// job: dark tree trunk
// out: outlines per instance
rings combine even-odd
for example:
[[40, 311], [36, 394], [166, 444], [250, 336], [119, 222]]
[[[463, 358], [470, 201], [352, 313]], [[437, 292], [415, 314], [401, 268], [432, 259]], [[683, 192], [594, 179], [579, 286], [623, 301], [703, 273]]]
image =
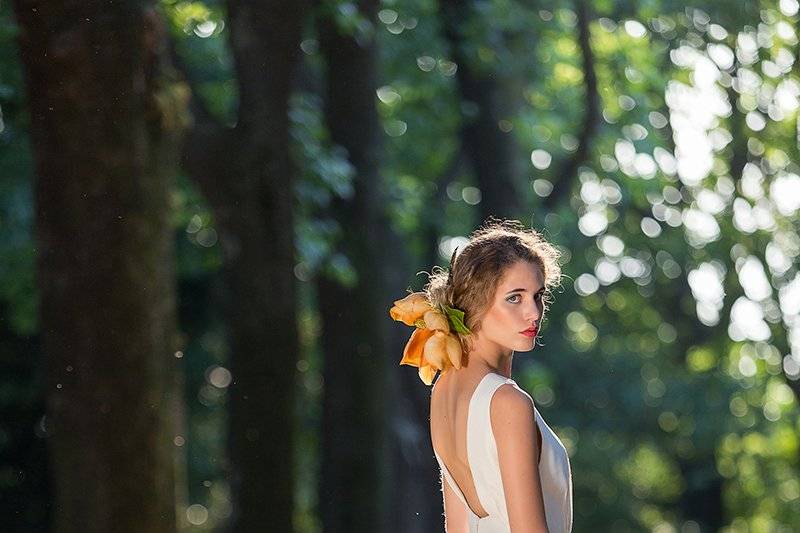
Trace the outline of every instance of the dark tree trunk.
[[41, 423], [45, 412], [45, 401], [41, 387], [36, 386], [41, 382], [43, 368], [39, 335], [23, 336], [14, 328], [9, 306], [0, 302], [0, 387], [8, 391], [36, 389], [36, 394], [6, 394], [0, 404], [0, 418], [3, 422], [6, 443], [0, 459], [0, 468], [17, 474], [18, 483], [4, 485], [0, 502], [0, 513], [4, 530], [31, 533], [45, 533], [49, 531], [52, 512], [51, 482], [48, 475], [51, 469]]
[[503, 106], [509, 106], [509, 96], [502, 90], [503, 85], [497, 74], [475, 66], [464, 51], [465, 39], [462, 28], [473, 17], [472, 0], [440, 0], [440, 9], [444, 35], [450, 45], [452, 57], [457, 66], [456, 77], [460, 93], [462, 113], [462, 137], [465, 150], [469, 155], [475, 174], [477, 185], [483, 198], [478, 205], [482, 221], [490, 216], [517, 217], [522, 207], [520, 191], [521, 179], [516, 176], [514, 159], [516, 151], [513, 135], [500, 129], [499, 122], [506, 117]]
[[[377, 87], [376, 44], [373, 36], [358, 41], [352, 36], [340, 33], [335, 22], [324, 11], [319, 21], [320, 49], [327, 63], [325, 117], [333, 142], [345, 148], [356, 171], [353, 197], [335, 201], [329, 214], [339, 222], [342, 232], [336, 249], [350, 260], [358, 281], [350, 287], [323, 271], [317, 281], [319, 306], [323, 324], [322, 339], [325, 358], [321, 459], [322, 469], [319, 490], [319, 505], [324, 531], [329, 532], [413, 531], [398, 524], [397, 508], [388, 506], [389, 501], [404, 502], [396, 484], [392, 460], [400, 455], [398, 438], [390, 438], [391, 430], [402, 416], [394, 406], [399, 395], [399, 372], [396, 368], [402, 353], [402, 333], [392, 327], [388, 312], [392, 300], [402, 296], [408, 259], [404, 245], [391, 229], [386, 210], [387, 201], [381, 186], [380, 163], [383, 133], [379, 124], [375, 101], [375, 91]], [[360, 13], [375, 25], [378, 1], [359, 2]], [[413, 510], [407, 508], [410, 524], [415, 518]]]
[[288, 0], [263, 1], [229, 0], [228, 7], [231, 41], [239, 87], [238, 122], [233, 130], [215, 123], [196, 101], [194, 106], [196, 125], [186, 142], [184, 151], [186, 170], [200, 185], [216, 216], [224, 259], [224, 276], [230, 299], [222, 304], [226, 309], [231, 348], [230, 427], [229, 441], [234, 512], [232, 526], [234, 531], [292, 531], [294, 480], [294, 407], [299, 344], [296, 320], [294, 216], [293, 212], [295, 167], [289, 156], [289, 129], [288, 106], [292, 76], [299, 59], [299, 44], [307, 3]]
[[42, 346], [48, 364], [46, 424], [54, 485], [54, 530], [61, 532], [173, 532], [176, 528], [172, 440], [175, 435], [172, 414], [178, 391], [173, 390], [176, 341], [173, 242], [169, 218], [169, 195], [174, 169], [180, 102], [168, 98], [176, 94], [160, 74], [160, 45], [164, 34], [158, 18], [144, 3], [113, 4], [94, 2], [57, 3], [34, 0], [15, 1], [31, 116], [31, 132], [37, 172], [35, 187], [37, 255]]
[[679, 503], [682, 517], [686, 520], [692, 520], [698, 523], [700, 532], [715, 532], [720, 530], [726, 522], [723, 510], [722, 492], [724, 479], [717, 471], [713, 454], [695, 458], [691, 460], [679, 460], [679, 465], [683, 479], [686, 483], [686, 489], [682, 492]]

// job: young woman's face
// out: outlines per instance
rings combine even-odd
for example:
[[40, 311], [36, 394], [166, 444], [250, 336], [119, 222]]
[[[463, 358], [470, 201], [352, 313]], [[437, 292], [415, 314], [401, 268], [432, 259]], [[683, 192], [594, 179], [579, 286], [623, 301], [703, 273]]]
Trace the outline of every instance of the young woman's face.
[[515, 351], [524, 352], [533, 349], [543, 313], [544, 276], [540, 268], [536, 263], [520, 260], [508, 267], [500, 281], [490, 307], [482, 321], [479, 335], [486, 340]]

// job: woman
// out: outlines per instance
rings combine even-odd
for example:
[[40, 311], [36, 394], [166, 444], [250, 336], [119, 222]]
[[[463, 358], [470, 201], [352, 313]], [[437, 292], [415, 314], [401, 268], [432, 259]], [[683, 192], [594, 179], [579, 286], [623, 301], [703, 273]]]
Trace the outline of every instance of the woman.
[[560, 282], [559, 252], [537, 232], [512, 221], [492, 221], [473, 233], [457, 257], [454, 253], [449, 272], [435, 268], [423, 292], [415, 293], [395, 302], [391, 317], [417, 327], [406, 347], [401, 363], [418, 366], [421, 379], [431, 385], [435, 372], [440, 372], [431, 394], [431, 441], [442, 475], [446, 533], [489, 533], [570, 532], [572, 527], [572, 486], [570, 465], [566, 449], [538, 412], [531, 397], [511, 379], [513, 353], [530, 351], [535, 345], [550, 289]]

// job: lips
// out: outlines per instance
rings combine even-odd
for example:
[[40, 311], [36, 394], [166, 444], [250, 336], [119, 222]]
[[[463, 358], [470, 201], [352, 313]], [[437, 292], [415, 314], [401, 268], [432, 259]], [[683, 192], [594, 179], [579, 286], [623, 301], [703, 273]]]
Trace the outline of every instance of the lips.
[[537, 334], [537, 329], [535, 328], [529, 328], [529, 329], [522, 331], [521, 334], [526, 336], [529, 337], [533, 337]]

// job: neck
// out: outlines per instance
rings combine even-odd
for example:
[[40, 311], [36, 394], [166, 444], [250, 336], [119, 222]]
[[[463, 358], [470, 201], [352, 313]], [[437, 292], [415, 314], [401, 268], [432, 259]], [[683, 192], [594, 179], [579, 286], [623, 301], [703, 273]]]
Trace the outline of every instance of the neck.
[[494, 343], [488, 343], [479, 337], [474, 340], [473, 348], [468, 355], [468, 366], [475, 372], [484, 374], [488, 372], [496, 373], [504, 376], [510, 379], [512, 371], [513, 350], [501, 346]]

